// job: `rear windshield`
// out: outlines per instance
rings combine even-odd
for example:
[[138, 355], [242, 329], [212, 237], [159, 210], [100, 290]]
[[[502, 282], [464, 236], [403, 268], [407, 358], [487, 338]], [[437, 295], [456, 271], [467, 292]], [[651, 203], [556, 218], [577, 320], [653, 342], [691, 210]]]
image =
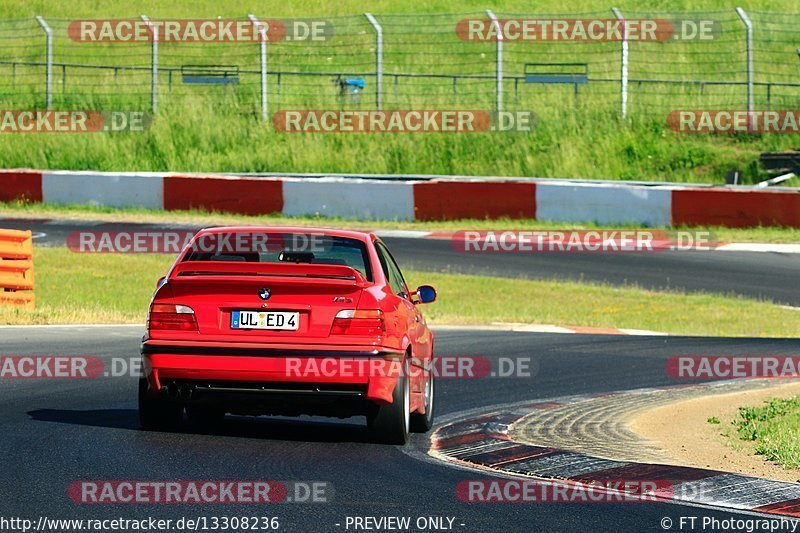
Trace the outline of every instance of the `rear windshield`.
[[223, 261], [227, 262], [298, 263], [337, 265], [348, 266], [360, 272], [370, 282], [372, 278], [366, 244], [360, 240], [323, 234], [289, 233], [236, 232], [237, 233], [209, 233], [195, 240], [181, 261]]

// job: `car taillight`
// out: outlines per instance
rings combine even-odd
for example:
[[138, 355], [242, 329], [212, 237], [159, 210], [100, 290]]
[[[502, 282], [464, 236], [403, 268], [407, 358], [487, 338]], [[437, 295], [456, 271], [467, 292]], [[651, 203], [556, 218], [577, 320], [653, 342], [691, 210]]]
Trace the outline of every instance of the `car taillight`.
[[153, 303], [148, 316], [147, 331], [160, 330], [189, 331], [198, 331], [198, 328], [193, 308], [184, 305], [164, 304]]
[[342, 310], [338, 312], [334, 319], [331, 331], [331, 335], [382, 335], [385, 331], [383, 311], [375, 309], [373, 310]]

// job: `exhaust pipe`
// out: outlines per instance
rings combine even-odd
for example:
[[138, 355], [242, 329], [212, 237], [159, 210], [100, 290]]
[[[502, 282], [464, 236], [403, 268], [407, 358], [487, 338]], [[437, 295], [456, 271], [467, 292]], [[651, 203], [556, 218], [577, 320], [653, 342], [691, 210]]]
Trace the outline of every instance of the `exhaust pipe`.
[[193, 387], [187, 384], [184, 384], [180, 386], [179, 396], [181, 400], [186, 401], [190, 400], [193, 392]]
[[165, 386], [161, 387], [160, 391], [170, 398], [174, 400], [177, 396], [179, 391], [178, 386], [174, 383], [170, 383]]

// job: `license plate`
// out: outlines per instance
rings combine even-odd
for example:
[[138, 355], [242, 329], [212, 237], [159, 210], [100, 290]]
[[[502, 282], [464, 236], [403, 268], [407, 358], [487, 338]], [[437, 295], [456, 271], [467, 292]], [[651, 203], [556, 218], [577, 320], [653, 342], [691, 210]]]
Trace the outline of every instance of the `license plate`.
[[231, 329], [238, 329], [284, 330], [297, 330], [299, 325], [299, 312], [251, 311], [233, 311], [231, 315]]

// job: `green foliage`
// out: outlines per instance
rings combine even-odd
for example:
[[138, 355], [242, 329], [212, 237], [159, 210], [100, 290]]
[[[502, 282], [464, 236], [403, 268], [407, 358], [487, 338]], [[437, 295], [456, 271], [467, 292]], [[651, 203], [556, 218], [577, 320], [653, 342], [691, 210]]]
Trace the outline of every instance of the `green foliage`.
[[[660, 89], [645, 97], [632, 85], [628, 121], [619, 119], [617, 84], [597, 83], [575, 95], [571, 87], [519, 87], [519, 99], [511, 79], [506, 85], [506, 108], [534, 111], [540, 120], [532, 133], [410, 134], [287, 134], [259, 121], [258, 75], [250, 73], [237, 88], [167, 86], [161, 72], [160, 110], [150, 130], [144, 133], [88, 134], [5, 134], [0, 145], [0, 167], [155, 171], [405, 173], [590, 178], [622, 180], [723, 183], [726, 172], [739, 169], [748, 184], [764, 178], [757, 164], [759, 152], [798, 148], [799, 135], [743, 135], [676, 134], [665, 125], [666, 112], [682, 103], [703, 101], [699, 89], [680, 85], [663, 97]], [[131, 4], [122, 0], [59, 2], [40, 0], [5, 0], [0, 7], [0, 18], [27, 18], [41, 14], [52, 21], [56, 32], [56, 61], [75, 60], [99, 65], [136, 63], [142, 70], [118, 74], [95, 70], [90, 76], [72, 69], [63, 87], [56, 68], [55, 107], [62, 109], [148, 109], [149, 59], [147, 43], [101, 46], [72, 42], [64, 35], [70, 18], [123, 18], [145, 13], [152, 18], [235, 18], [252, 12], [263, 17], [349, 17], [335, 21], [345, 26], [354, 48], [337, 58], [340, 48], [306, 50], [304, 42], [271, 47], [270, 69], [295, 71], [336, 70], [351, 61], [370, 72], [373, 65], [371, 28], [360, 14], [366, 10], [380, 14], [392, 30], [386, 32], [387, 70], [398, 72], [493, 74], [493, 43], [463, 43], [443, 29], [465, 16], [492, 7], [497, 13], [561, 13], [593, 11], [610, 15], [611, 5], [630, 11], [664, 9], [656, 0], [632, 0], [618, 4], [602, 0], [568, 4], [552, 0], [532, 4], [521, 0], [504, 0], [491, 4], [468, 0], [424, 4], [410, 0], [342, 1], [304, 0], [288, 4], [271, 0], [197, 0], [190, 5], [153, 0]], [[741, 79], [743, 29], [733, 7], [792, 12], [796, 6], [792, 0], [744, 1], [674, 1], [669, 9], [720, 12], [733, 36], [716, 44], [714, 58], [726, 58], [727, 65], [705, 58], [694, 43], [638, 43], [632, 46], [632, 76], [649, 77], [651, 69], [670, 69], [659, 61], [668, 56], [687, 68], [667, 73], [670, 79]], [[416, 79], [395, 94], [391, 88], [384, 90], [393, 107], [493, 109], [494, 102], [493, 79], [464, 83], [464, 96], [452, 98], [451, 80]], [[178, 67], [190, 58], [242, 65], [243, 69], [258, 69], [258, 50], [250, 43], [212, 43], [190, 50], [174, 43], [162, 43], [161, 67]], [[286, 80], [283, 94], [271, 94], [271, 109], [339, 106], [330, 80], [323, 76], [318, 82]], [[508, 43], [506, 72], [517, 75], [531, 56], [547, 59], [551, 49], [562, 59], [594, 61], [583, 45], [566, 55], [552, 43]], [[29, 93], [9, 82], [0, 92], [4, 108], [29, 108], [41, 104], [41, 70], [17, 71], [18, 79], [33, 84]], [[774, 77], [787, 80], [796, 76], [795, 45], [786, 48], [786, 36], [778, 32], [765, 57], [791, 57]], [[603, 51], [602, 59], [591, 64], [593, 77], [618, 76], [618, 43], [606, 42], [591, 49]], [[20, 48], [39, 61], [42, 50], [38, 26], [31, 21], [34, 38], [9, 42], [10, 55]], [[708, 86], [701, 90], [727, 101], [742, 102], [742, 87]], [[436, 33], [422, 11], [453, 14], [437, 18]], [[302, 85], [308, 96], [291, 96], [292, 83]], [[452, 60], [474, 52], [482, 60]], [[774, 93], [774, 105], [792, 95]], [[11, 76], [10, 66], [1, 66], [0, 77]], [[269, 82], [276, 93], [276, 75]], [[388, 14], [416, 14], [409, 17]]]
[[760, 406], [739, 408], [739, 417], [733, 422], [740, 440], [755, 442], [755, 452], [771, 460], [792, 468], [800, 468], [800, 397], [792, 397], [787, 399], [775, 398], [771, 399]]

